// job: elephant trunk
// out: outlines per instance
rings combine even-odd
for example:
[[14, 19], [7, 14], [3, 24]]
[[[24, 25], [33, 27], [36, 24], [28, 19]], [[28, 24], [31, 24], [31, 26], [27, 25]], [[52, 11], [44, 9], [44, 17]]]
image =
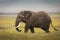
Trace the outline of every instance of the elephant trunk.
[[19, 32], [23, 31], [18, 29], [19, 27], [19, 21], [16, 20], [15, 25], [16, 30]]
[[20, 32], [23, 31], [18, 29], [18, 28], [15, 29], [19, 32]]

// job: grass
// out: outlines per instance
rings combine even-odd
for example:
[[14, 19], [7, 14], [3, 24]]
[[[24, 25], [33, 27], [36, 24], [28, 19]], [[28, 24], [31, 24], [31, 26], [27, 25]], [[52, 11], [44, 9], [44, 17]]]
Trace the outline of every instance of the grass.
[[13, 26], [15, 22], [16, 17], [12, 16], [13, 17], [9, 16], [8, 17], [6, 16], [3, 17], [2, 15], [0, 18], [0, 40], [60, 40], [60, 18], [60, 14], [49, 14], [52, 20], [52, 22], [56, 29], [57, 28], [59, 31], [54, 31], [52, 27], [50, 27], [49, 31], [50, 29], [51, 33], [46, 33], [42, 30], [39, 28], [35, 28], [35, 33], [31, 33], [29, 29], [28, 33], [24, 33], [24, 28], [25, 24], [23, 22], [20, 28], [18, 28], [22, 30], [22, 32], [17, 32]]

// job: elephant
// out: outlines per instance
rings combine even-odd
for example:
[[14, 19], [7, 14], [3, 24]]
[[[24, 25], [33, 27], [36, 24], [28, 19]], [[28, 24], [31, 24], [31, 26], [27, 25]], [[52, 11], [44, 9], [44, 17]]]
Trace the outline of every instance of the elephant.
[[49, 14], [44, 11], [35, 12], [31, 11], [20, 11], [17, 16], [15, 24], [16, 29], [19, 33], [20, 32], [23, 30], [19, 30], [18, 27], [18, 26], [20, 22], [24, 22], [26, 25], [25, 26], [24, 33], [27, 33], [30, 28], [30, 30], [33, 34], [34, 32], [35, 34], [34, 27], [36, 28], [40, 28], [46, 32], [47, 33], [51, 32], [49, 31], [50, 23], [52, 27], [54, 30], [58, 30], [57, 29], [53, 27], [51, 19], [49, 15], [47, 15]]

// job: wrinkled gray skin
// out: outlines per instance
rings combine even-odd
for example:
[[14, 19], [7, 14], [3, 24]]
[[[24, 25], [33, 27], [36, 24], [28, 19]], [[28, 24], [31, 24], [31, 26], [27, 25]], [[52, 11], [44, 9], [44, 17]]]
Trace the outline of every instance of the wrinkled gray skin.
[[[34, 27], [39, 28], [40, 28], [46, 32], [47, 33], [51, 31], [49, 31], [50, 23], [53, 24], [51, 22], [51, 19], [47, 13], [43, 11], [38, 12], [26, 11], [21, 11], [18, 15], [16, 19], [15, 26], [16, 28], [20, 22], [24, 22], [26, 25], [25, 24], [25, 28], [24, 32], [27, 33], [30, 28], [30, 30], [33, 34], [34, 32]], [[17, 28], [16, 29], [16, 30], [20, 32], [22, 31]], [[53, 26], [53, 25], [51, 26], [56, 30]]]

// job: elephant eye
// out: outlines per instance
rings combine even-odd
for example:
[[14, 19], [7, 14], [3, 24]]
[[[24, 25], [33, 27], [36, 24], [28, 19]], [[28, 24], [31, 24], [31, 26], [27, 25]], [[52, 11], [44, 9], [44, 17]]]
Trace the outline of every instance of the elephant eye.
[[21, 17], [25, 18], [24, 17], [23, 14]]
[[20, 17], [24, 18], [24, 15], [20, 15]]

